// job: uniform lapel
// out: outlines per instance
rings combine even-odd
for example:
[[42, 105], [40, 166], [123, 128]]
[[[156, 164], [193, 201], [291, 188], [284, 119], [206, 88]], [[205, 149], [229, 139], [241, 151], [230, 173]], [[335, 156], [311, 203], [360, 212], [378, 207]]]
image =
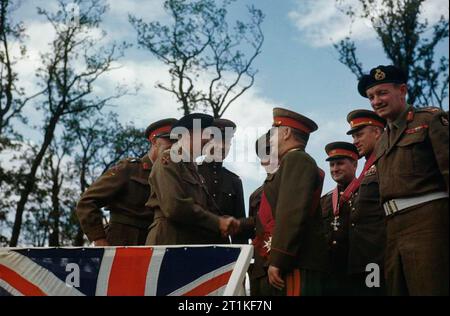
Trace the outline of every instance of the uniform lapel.
[[375, 162], [379, 160], [385, 153], [388, 147], [388, 134], [387, 129], [382, 135], [375, 149], [376, 157]]
[[[407, 127], [407, 123], [406, 114], [407, 113], [409, 112], [407, 111], [402, 114], [401, 120], [399, 120], [397, 124], [398, 124], [397, 128], [393, 129], [395, 130], [395, 133], [393, 137], [391, 138], [393, 139], [392, 143], [389, 144], [389, 148], [387, 150], [386, 155], [388, 155], [392, 150], [398, 142], [405, 131]], [[393, 131], [391, 130], [390, 132], [392, 133]]]

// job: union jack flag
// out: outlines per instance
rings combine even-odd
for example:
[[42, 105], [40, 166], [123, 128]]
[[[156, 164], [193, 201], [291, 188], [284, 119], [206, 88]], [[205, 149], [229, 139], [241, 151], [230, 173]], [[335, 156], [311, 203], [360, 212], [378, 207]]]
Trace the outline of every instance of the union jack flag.
[[8, 248], [0, 250], [0, 295], [50, 296], [168, 296], [238, 295], [252, 255], [252, 246], [237, 246], [136, 247], [74, 248]]

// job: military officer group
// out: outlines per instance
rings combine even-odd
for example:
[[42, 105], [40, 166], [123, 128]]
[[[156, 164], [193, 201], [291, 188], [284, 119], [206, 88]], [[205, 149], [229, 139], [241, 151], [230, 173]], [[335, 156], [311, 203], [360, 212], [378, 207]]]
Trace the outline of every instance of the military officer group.
[[[416, 108], [406, 102], [408, 90], [404, 73], [395, 66], [379, 65], [358, 80], [358, 92], [368, 99], [373, 111], [358, 109], [349, 113], [347, 119], [353, 143], [336, 141], [325, 146], [332, 178], [337, 184], [336, 189], [322, 195], [322, 186], [325, 174], [306, 151], [309, 135], [319, 128], [311, 119], [287, 109], [273, 108], [273, 128], [255, 142], [257, 154], [268, 175], [264, 182], [250, 197], [248, 217], [245, 213], [242, 183], [238, 176], [225, 168], [221, 163], [229, 151], [232, 137], [225, 133], [226, 128], [234, 130], [236, 126], [232, 121], [198, 113], [190, 114], [179, 119], [163, 119], [150, 125], [144, 134], [151, 144], [149, 152], [143, 157], [125, 159], [106, 172], [85, 191], [78, 202], [76, 211], [84, 233], [97, 246], [224, 244], [254, 244], [254, 261], [249, 270], [251, 296], [360, 295], [449, 295], [449, 218], [448, 203], [449, 181], [448, 151], [449, 143], [448, 113], [436, 108]], [[193, 151], [193, 140], [198, 134], [193, 131], [194, 121], [201, 122], [201, 130], [217, 127], [225, 136], [216, 147], [212, 158], [200, 164], [195, 163], [196, 155]], [[375, 286], [368, 286], [368, 266], [376, 266], [381, 274]], [[171, 131], [181, 127], [188, 131], [178, 139], [170, 138]], [[366, 160], [361, 174], [356, 176], [358, 162], [363, 156]], [[104, 224], [102, 209], [110, 211], [109, 223]], [[174, 151], [190, 159], [173, 160]], [[201, 139], [202, 147], [212, 140]], [[180, 149], [174, 145], [181, 143], [187, 145]]]

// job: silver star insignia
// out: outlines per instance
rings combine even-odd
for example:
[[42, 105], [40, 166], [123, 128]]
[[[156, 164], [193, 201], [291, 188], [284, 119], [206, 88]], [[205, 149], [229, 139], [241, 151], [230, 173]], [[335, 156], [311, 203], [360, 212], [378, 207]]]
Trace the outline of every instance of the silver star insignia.
[[264, 241], [264, 245], [263, 248], [267, 249], [267, 252], [270, 252], [271, 248], [272, 237], [271, 235], [267, 241]]

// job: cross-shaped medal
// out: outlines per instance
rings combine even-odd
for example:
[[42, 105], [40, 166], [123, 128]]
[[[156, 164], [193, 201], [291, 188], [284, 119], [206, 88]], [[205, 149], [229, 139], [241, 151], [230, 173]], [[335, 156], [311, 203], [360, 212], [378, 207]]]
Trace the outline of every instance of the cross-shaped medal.
[[338, 231], [338, 227], [340, 226], [339, 220], [338, 222], [339, 216], [335, 216], [333, 222], [329, 225], [333, 226], [333, 230], [336, 231]]

